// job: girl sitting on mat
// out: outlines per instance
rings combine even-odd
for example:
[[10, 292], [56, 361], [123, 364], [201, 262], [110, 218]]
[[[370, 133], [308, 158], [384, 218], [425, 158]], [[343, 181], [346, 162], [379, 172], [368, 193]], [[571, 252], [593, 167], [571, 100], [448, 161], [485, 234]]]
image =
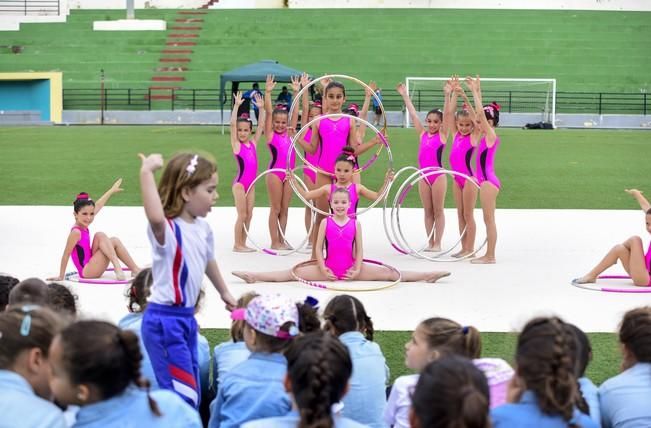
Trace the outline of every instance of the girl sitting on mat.
[[[330, 205], [333, 215], [321, 221], [316, 240], [316, 260], [312, 263], [297, 269], [297, 274], [300, 278], [308, 281], [341, 280], [380, 281], [394, 281], [398, 279], [395, 272], [385, 267], [381, 266], [363, 263], [363, 255], [362, 232], [360, 223], [348, 216], [351, 203], [351, 197], [349, 191], [344, 188], [338, 188], [331, 194]], [[249, 283], [260, 282], [287, 282], [295, 280], [291, 269], [289, 270], [256, 273], [239, 271], [231, 273]], [[440, 271], [421, 272], [405, 271], [401, 273], [403, 282], [414, 282], [423, 281], [432, 283], [444, 277], [449, 276], [450, 272]], [[324, 258], [324, 249], [326, 253]]]
[[[251, 138], [253, 124], [246, 113], [237, 118], [237, 111], [244, 101], [241, 92], [236, 92], [230, 121], [231, 135], [230, 139], [234, 157], [237, 162], [238, 172], [232, 186], [232, 191], [237, 211], [237, 218], [234, 228], [234, 252], [252, 252], [256, 250], [246, 246], [246, 235], [245, 226], [249, 228], [252, 216], [252, 212], [255, 202], [255, 188], [250, 188], [258, 173], [257, 144], [264, 127], [259, 124], [255, 135]], [[261, 112], [260, 117], [260, 123], [265, 123], [265, 112], [262, 97], [258, 94], [254, 94], [254, 102]]]
[[297, 190], [305, 199], [310, 200], [318, 199], [325, 196], [330, 202], [331, 196], [336, 189], [344, 189], [349, 192], [351, 202], [347, 213], [351, 218], [355, 218], [358, 204], [360, 196], [370, 200], [376, 200], [381, 195], [393, 176], [393, 172], [389, 171], [386, 176], [382, 188], [377, 192], [373, 191], [358, 183], [353, 182], [353, 173], [355, 166], [355, 150], [351, 147], [346, 145], [336, 161], [335, 168], [335, 174], [336, 180], [331, 184], [322, 186], [310, 191], [304, 190], [301, 186], [297, 186]]
[[[597, 278], [607, 269], [619, 261], [636, 286], [651, 286], [651, 243], [649, 246], [645, 255], [643, 248], [642, 239], [638, 236], [632, 236], [620, 244], [615, 245], [597, 265], [585, 275], [572, 281], [575, 284], [595, 283]], [[642, 192], [636, 189], [624, 190], [636, 199], [642, 209], [645, 213], [646, 226], [647, 232], [651, 233], [651, 204], [642, 194]]]
[[131, 271], [132, 276], [136, 275], [140, 270], [121, 241], [115, 237], [108, 237], [104, 232], [97, 232], [91, 241], [88, 227], [113, 194], [123, 191], [121, 187], [122, 179], [120, 178], [95, 203], [86, 192], [78, 194], [73, 204], [74, 211], [75, 225], [71, 228], [61, 260], [59, 276], [47, 279], [51, 281], [60, 281], [64, 279], [69, 257], [73, 260], [80, 278], [98, 278], [103, 275], [109, 264], [113, 265], [116, 278], [121, 281], [126, 279], [120, 261], [124, 262]]

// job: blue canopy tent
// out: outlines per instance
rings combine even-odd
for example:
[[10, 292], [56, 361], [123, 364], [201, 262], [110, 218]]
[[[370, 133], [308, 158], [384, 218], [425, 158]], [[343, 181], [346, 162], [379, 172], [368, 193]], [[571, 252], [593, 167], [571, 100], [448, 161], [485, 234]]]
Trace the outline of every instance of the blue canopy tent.
[[264, 82], [269, 74], [274, 75], [276, 82], [290, 82], [292, 76], [300, 76], [302, 71], [290, 68], [274, 60], [262, 60], [262, 61], [237, 68], [224, 73], [220, 77], [221, 123], [222, 121], [222, 133], [224, 133], [224, 106], [229, 99], [226, 95], [226, 82], [232, 82], [231, 91], [232, 95], [239, 90], [239, 84], [243, 82]]

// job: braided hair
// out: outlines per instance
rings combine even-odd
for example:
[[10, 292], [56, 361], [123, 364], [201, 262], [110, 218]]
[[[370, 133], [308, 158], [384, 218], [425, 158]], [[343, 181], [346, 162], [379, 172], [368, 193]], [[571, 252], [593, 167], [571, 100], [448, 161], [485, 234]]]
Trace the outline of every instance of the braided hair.
[[418, 426], [424, 428], [487, 428], [491, 427], [489, 413], [489, 389], [487, 381], [483, 373], [470, 360], [458, 355], [450, 354], [429, 363], [421, 373], [412, 398], [413, 418], [418, 419]]
[[371, 319], [367, 314], [363, 304], [356, 298], [350, 295], [339, 295], [330, 300], [323, 313], [323, 318], [325, 319], [324, 330], [333, 332], [337, 336], [347, 332], [356, 331], [362, 332], [367, 340], [372, 341], [374, 333], [373, 324]]
[[352, 361], [346, 347], [335, 337], [322, 331], [318, 331], [301, 336], [295, 340], [285, 354], [288, 362], [288, 375], [291, 385], [291, 391], [299, 411], [300, 417], [299, 428], [330, 428], [334, 426], [331, 410], [331, 406], [341, 400], [345, 392], [348, 381], [352, 373]]
[[539, 407], [543, 413], [550, 415], [559, 415], [572, 426], [572, 420], [574, 409], [579, 404], [581, 395], [574, 371], [573, 350], [574, 337], [563, 321], [556, 317], [538, 317], [528, 322], [518, 338], [515, 360], [517, 365], [517, 374], [524, 382], [527, 389], [534, 392]]
[[[64, 368], [73, 384], [92, 384], [97, 388], [103, 400], [107, 400], [124, 392], [132, 383], [141, 388], [149, 391], [149, 381], [140, 375], [142, 355], [138, 338], [133, 332], [126, 330], [121, 330], [113, 324], [102, 321], [79, 321], [60, 332], [60, 338], [63, 352], [62, 359]], [[149, 407], [154, 415], [162, 416], [158, 406], [152, 397], [148, 394]]]

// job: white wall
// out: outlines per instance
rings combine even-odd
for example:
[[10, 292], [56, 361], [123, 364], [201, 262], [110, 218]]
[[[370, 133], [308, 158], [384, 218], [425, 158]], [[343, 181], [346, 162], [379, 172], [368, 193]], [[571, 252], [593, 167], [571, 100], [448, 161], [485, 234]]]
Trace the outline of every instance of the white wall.
[[461, 9], [533, 9], [574, 10], [616, 10], [639, 11], [651, 11], [651, 1], [647, 0], [539, 0], [535, 1], [521, 0], [392, 0], [327, 0], [327, 4], [324, 0], [289, 0], [289, 8], [323, 8], [325, 3], [330, 8], [438, 8]]

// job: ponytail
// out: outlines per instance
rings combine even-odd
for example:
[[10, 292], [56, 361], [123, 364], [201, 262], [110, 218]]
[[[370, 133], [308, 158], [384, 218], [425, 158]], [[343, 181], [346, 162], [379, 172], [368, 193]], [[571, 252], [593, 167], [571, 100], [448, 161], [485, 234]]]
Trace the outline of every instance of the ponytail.
[[420, 323], [419, 328], [424, 334], [427, 340], [429, 349], [445, 347], [455, 353], [471, 359], [480, 358], [482, 345], [480, 332], [474, 326], [463, 326], [456, 322], [445, 318], [435, 317], [424, 320]]
[[344, 333], [354, 331], [358, 331], [363, 333], [367, 340], [373, 341], [374, 332], [373, 323], [371, 319], [368, 315], [362, 303], [355, 297], [348, 295], [338, 295], [329, 302], [324, 311], [323, 316], [326, 321], [323, 328], [332, 332], [338, 336]]

